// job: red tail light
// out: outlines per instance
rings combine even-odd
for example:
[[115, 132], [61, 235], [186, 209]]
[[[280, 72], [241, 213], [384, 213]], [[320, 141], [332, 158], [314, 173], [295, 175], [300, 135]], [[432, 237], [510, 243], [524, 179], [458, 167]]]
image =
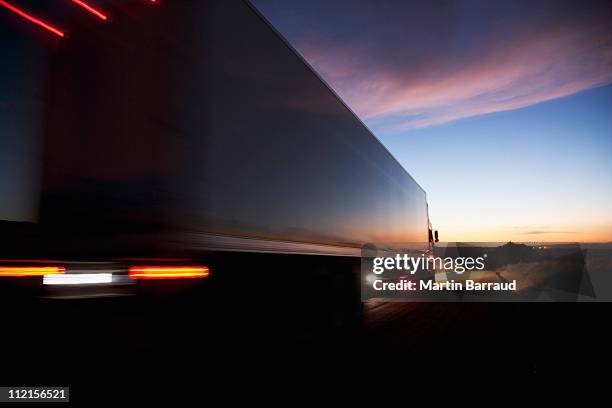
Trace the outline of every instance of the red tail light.
[[0, 277], [19, 277], [40, 276], [60, 274], [64, 274], [66, 270], [64, 267], [54, 266], [16, 266], [6, 267], [2, 266], [0, 269]]
[[90, 5], [83, 1], [79, 0], [71, 0], [72, 2], [86, 10], [102, 20], [106, 21], [108, 19], [107, 15]]
[[35, 24], [61, 37], [65, 37], [65, 33], [59, 29], [29, 14], [22, 10], [3, 0], [0, 0], [0, 6], [3, 6], [13, 12]]
[[136, 279], [170, 279], [193, 278], [205, 278], [209, 276], [210, 272], [208, 267], [202, 266], [138, 266], [129, 268], [129, 277]]

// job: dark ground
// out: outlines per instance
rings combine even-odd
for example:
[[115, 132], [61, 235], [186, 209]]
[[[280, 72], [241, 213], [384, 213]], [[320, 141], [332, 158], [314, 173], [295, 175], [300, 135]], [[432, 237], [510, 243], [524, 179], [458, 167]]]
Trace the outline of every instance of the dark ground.
[[366, 305], [364, 327], [358, 339], [318, 336], [295, 325], [289, 314], [274, 315], [266, 306], [208, 304], [195, 315], [189, 312], [189, 304], [178, 304], [173, 307], [136, 303], [130, 298], [114, 298], [101, 302], [68, 302], [39, 305], [37, 315], [31, 305], [22, 310], [13, 305], [16, 316], [21, 311], [21, 320], [5, 319], [7, 329], [2, 335], [3, 348], [1, 383], [8, 386], [41, 385], [70, 385], [72, 401], [90, 401], [102, 392], [105, 397], [128, 394], [133, 397], [170, 394], [186, 387], [203, 391], [219, 383], [235, 383], [246, 380], [250, 384], [270, 385], [279, 380], [299, 383], [305, 378], [327, 381], [397, 378], [401, 376], [433, 375], [449, 380], [458, 376], [551, 375], [594, 375], [610, 361], [609, 304], [415, 303], [395, 303], [371, 301]]

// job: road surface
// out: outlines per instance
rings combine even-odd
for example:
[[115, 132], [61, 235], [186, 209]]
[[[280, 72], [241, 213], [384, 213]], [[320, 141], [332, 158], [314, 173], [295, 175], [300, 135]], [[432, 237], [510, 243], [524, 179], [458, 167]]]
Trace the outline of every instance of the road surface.
[[271, 313], [255, 304], [217, 305], [217, 319], [212, 319], [213, 309], [193, 315], [178, 307], [164, 311], [146, 306], [130, 307], [130, 299], [108, 299], [105, 306], [65, 303], [19, 321], [5, 319], [8, 329], [3, 336], [4, 360], [1, 383], [16, 385], [41, 384], [73, 386], [72, 396], [84, 398], [96, 389], [110, 387], [118, 392], [130, 392], [139, 387], [150, 390], [164, 384], [161, 391], [172, 389], [172, 384], [200, 384], [204, 381], [234, 381], [245, 376], [255, 381], [295, 378], [344, 379], [385, 378], [401, 375], [437, 375], [440, 381], [452, 381], [452, 376], [591, 372], [610, 359], [608, 351], [611, 338], [606, 322], [610, 311], [609, 304], [574, 304], [414, 303], [371, 301], [365, 305], [365, 320], [361, 335], [352, 339], [317, 338], [296, 330], [291, 321], [275, 321], [265, 317]]

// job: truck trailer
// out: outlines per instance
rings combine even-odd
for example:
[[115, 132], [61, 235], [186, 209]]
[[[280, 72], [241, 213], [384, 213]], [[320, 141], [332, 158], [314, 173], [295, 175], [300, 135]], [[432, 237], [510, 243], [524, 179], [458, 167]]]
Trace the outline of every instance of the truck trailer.
[[284, 299], [293, 304], [315, 302], [334, 316], [336, 327], [350, 326], [359, 313], [359, 272], [362, 247], [374, 244], [379, 250], [417, 255], [432, 253], [433, 240], [425, 192], [321, 77], [249, 2], [241, 0], [161, 1], [96, 1], [103, 18], [70, 3], [31, 3], [22, 11], [48, 25], [43, 27], [11, 9], [0, 8], [0, 15], [10, 50], [3, 86], [2, 166], [0, 218], [2, 241], [0, 276], [7, 293], [41, 298], [70, 299], [121, 296], [165, 296], [172, 286], [179, 294], [206, 286], [197, 296]]

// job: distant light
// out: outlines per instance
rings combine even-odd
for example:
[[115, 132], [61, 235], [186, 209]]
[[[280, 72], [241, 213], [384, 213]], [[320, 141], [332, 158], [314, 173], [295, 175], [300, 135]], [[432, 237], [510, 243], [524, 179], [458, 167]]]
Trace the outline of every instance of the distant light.
[[109, 18], [105, 14], [88, 4], [83, 1], [79, 0], [70, 0], [74, 3], [78, 5], [96, 16], [102, 20], [106, 21]]
[[54, 266], [34, 267], [29, 266], [25, 267], [0, 267], [0, 277], [19, 277], [40, 276], [64, 274], [66, 270], [64, 267]]
[[94, 273], [92, 274], [73, 274], [51, 275], [45, 275], [43, 279], [43, 285], [72, 285], [95, 284], [107, 284], [113, 282], [113, 273]]
[[37, 18], [14, 6], [3, 0], [0, 0], [0, 5], [12, 11], [20, 16], [41, 27], [61, 37], [65, 37], [65, 33], [59, 29]]
[[129, 277], [136, 279], [170, 279], [193, 278], [204, 278], [209, 276], [209, 268], [204, 266], [170, 266], [166, 267], [156, 266], [140, 266], [129, 268]]

